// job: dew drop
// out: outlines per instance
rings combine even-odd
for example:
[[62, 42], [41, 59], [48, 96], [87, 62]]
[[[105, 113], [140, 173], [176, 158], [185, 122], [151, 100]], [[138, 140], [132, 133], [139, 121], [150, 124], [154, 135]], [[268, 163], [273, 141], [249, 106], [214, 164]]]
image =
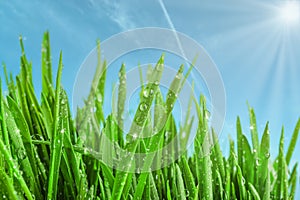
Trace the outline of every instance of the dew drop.
[[150, 97], [149, 96], [149, 92], [146, 90], [143, 91], [143, 96], [146, 98]]
[[184, 130], [182, 133], [182, 138], [185, 138], [187, 134], [186, 133]]
[[176, 75], [175, 78], [177, 79], [181, 79], [182, 77], [182, 73], [180, 73]]
[[141, 103], [139, 107], [139, 108], [141, 111], [145, 111], [148, 107], [149, 106], [145, 103]]
[[270, 153], [268, 151], [265, 155], [265, 156], [267, 159], [270, 158]]
[[260, 166], [261, 164], [259, 160], [260, 159], [256, 159], [256, 164], [255, 162], [256, 166]]
[[134, 133], [132, 136], [134, 140], [137, 139], [137, 135], [138, 137], [137, 133]]

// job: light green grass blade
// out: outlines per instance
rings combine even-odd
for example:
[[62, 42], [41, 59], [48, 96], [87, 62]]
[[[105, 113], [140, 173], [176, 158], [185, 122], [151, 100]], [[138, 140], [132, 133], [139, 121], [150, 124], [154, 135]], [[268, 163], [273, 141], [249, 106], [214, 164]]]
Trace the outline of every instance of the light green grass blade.
[[212, 160], [218, 168], [218, 170], [221, 176], [222, 180], [226, 181], [225, 180], [225, 167], [223, 159], [223, 156], [221, 150], [220, 145], [218, 141], [218, 137], [215, 132], [213, 128], [212, 130], [213, 142], [214, 146], [213, 147], [213, 151], [215, 156], [214, 160], [213, 158]]
[[178, 194], [178, 199], [185, 200], [186, 198], [185, 188], [183, 179], [181, 171], [178, 165], [177, 164], [175, 165], [176, 169], [176, 182]]
[[295, 198], [297, 183], [297, 171], [298, 163], [296, 163], [293, 168], [291, 173], [289, 181], [290, 191], [289, 197], [290, 199], [294, 199]]
[[171, 189], [170, 188], [169, 181], [168, 179], [166, 184], [167, 186], [167, 194], [166, 197], [167, 195], [167, 200], [172, 200]]
[[288, 166], [292, 157], [292, 155], [294, 151], [298, 138], [300, 127], [300, 117], [298, 120], [292, 136], [290, 140], [290, 142], [286, 156], [286, 162]]
[[56, 83], [55, 105], [55, 107], [54, 118], [52, 140], [51, 141], [51, 147], [50, 166], [49, 170], [48, 189], [48, 193], [47, 195], [48, 199], [56, 199], [57, 192], [57, 188], [59, 173], [59, 168], [61, 160], [61, 156], [63, 139], [63, 127], [60, 127], [61, 123], [62, 123], [61, 118], [64, 117], [60, 115], [61, 110], [59, 109], [62, 109], [61, 100], [61, 84], [60, 84], [62, 72], [63, 65], [62, 62], [62, 52], [60, 55], [59, 67], [58, 68]]
[[249, 189], [250, 189], [250, 193], [252, 194], [254, 200], [260, 200], [260, 197], [258, 192], [255, 188], [251, 183], [248, 183]]
[[120, 84], [118, 90], [118, 102], [117, 115], [118, 131], [118, 141], [120, 146], [122, 147], [124, 146], [123, 133], [124, 123], [123, 116], [125, 107], [126, 95], [126, 71], [125, 66], [123, 63], [119, 72], [119, 80]]
[[258, 165], [258, 182], [255, 184], [257, 185], [256, 188], [257, 188], [260, 195], [262, 197], [265, 192], [265, 188], [267, 188], [268, 187], [264, 184], [268, 184], [266, 179], [267, 179], [269, 171], [269, 167], [270, 147], [270, 136], [269, 132], [268, 123], [267, 123], [261, 140], [260, 149], [259, 159], [257, 163], [254, 164]]
[[48, 95], [49, 91], [49, 84], [51, 84], [53, 83], [52, 78], [52, 71], [51, 58], [50, 41], [49, 36], [49, 32], [45, 32], [47, 33], [44, 33], [44, 36], [42, 44], [42, 92], [46, 95]]
[[203, 151], [203, 155], [204, 153], [202, 169], [203, 169], [203, 186], [204, 190], [203, 193], [203, 197], [206, 199], [213, 199], [212, 179], [212, 172], [210, 156], [209, 157], [210, 150], [209, 137], [208, 132], [206, 133], [202, 133], [206, 135], [204, 136]]
[[282, 128], [280, 140], [279, 150], [278, 163], [277, 172], [277, 176], [274, 188], [274, 197], [275, 199], [279, 199], [283, 198], [284, 188], [285, 170], [284, 172], [285, 168], [284, 148], [284, 128]]
[[189, 193], [188, 197], [189, 199], [193, 199], [196, 198], [197, 187], [196, 187], [194, 178], [189, 166], [188, 162], [185, 156], [184, 155], [181, 159], [182, 167], [183, 177], [185, 181], [184, 180], [186, 187], [188, 195]]
[[239, 166], [237, 164], [236, 168], [237, 166], [237, 179], [239, 190], [240, 195], [240, 199], [246, 199], [247, 197], [247, 190], [245, 186], [245, 181], [246, 181], [242, 174], [242, 172]]
[[243, 135], [242, 128], [241, 124], [240, 119], [241, 118], [237, 117], [236, 125], [237, 137], [237, 149], [238, 163], [239, 165], [242, 169], [244, 172], [244, 164], [245, 154], [243, 152]]

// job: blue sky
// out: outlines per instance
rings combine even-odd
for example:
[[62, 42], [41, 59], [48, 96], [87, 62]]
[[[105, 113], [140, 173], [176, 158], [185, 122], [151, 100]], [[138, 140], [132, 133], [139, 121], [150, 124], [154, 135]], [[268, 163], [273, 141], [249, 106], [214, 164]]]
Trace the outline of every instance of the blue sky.
[[[272, 144], [272, 153], [277, 151], [281, 126], [285, 125], [286, 137], [288, 141], [300, 114], [300, 77], [300, 20], [284, 20], [282, 16], [282, 10], [287, 1], [269, 1], [265, 0], [237, 1], [198, 1], [194, 0], [184, 1], [165, 0], [164, 4], [175, 29], [191, 37], [203, 46], [216, 64], [222, 76], [226, 91], [227, 113], [223, 134], [225, 139], [229, 133], [235, 138], [235, 121], [238, 114], [241, 118], [245, 133], [249, 133], [248, 115], [246, 101], [255, 108], [259, 131], [262, 132], [266, 122], [270, 121]], [[36, 0], [28, 1], [15, 0], [7, 1], [0, 0], [0, 61], [5, 62], [9, 70], [15, 75], [19, 72], [19, 61], [20, 51], [18, 37], [22, 33], [28, 58], [32, 60], [34, 77], [37, 92], [41, 88], [40, 71], [40, 54], [42, 35], [44, 31], [49, 30], [51, 39], [54, 66], [57, 66], [59, 51], [63, 50], [64, 73], [63, 84], [70, 96], [78, 69], [86, 56], [95, 46], [97, 37], [102, 41], [119, 32], [135, 28], [150, 27], [158, 27], [171, 28], [167, 19], [158, 1], [150, 1], [130, 0], [126, 1], [104, 0], [89, 0], [85, 1], [75, 0], [58, 1], [54, 0], [41, 2]], [[298, 142], [297, 151], [300, 147]], [[224, 146], [228, 145], [226, 140]]]

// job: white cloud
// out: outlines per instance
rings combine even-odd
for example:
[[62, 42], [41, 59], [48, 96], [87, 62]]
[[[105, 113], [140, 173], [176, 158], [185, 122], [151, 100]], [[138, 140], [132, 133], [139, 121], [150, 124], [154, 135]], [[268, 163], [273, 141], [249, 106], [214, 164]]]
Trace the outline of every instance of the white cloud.
[[126, 30], [131, 29], [136, 27], [136, 26], [131, 17], [129, 13], [129, 10], [126, 5], [116, 0], [101, 0], [100, 2], [96, 0], [90, 0], [89, 3], [94, 7], [104, 7], [105, 12], [106, 10], [106, 15], [119, 26], [122, 30]]

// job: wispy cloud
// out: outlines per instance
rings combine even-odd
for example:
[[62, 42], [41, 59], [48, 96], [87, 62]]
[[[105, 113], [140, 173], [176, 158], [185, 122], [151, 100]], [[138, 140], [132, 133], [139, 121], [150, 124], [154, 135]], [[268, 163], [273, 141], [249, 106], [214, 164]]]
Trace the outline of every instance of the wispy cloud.
[[126, 4], [122, 4], [120, 1], [112, 0], [101, 0], [103, 1], [90, 0], [89, 3], [94, 7], [100, 6], [106, 11], [106, 15], [119, 26], [122, 30], [126, 30], [131, 29], [136, 27], [135, 23], [133, 21]]

